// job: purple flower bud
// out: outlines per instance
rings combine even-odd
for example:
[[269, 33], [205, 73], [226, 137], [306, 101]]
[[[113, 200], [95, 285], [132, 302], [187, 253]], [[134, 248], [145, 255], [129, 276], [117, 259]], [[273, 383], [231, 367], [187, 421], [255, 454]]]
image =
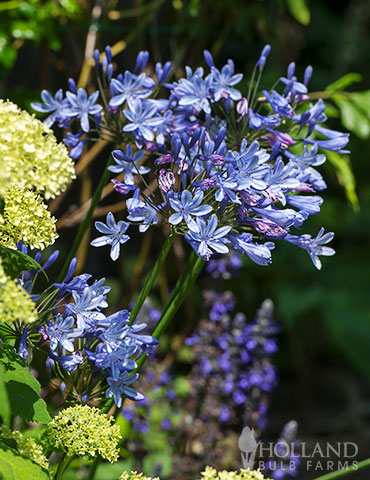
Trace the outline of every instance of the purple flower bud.
[[165, 155], [160, 157], [155, 160], [154, 163], [157, 165], [162, 165], [170, 163], [173, 163], [174, 161], [173, 157], [169, 154], [167, 154]]
[[111, 180], [111, 181], [114, 185], [113, 187], [118, 193], [123, 194], [127, 194], [134, 190], [136, 190], [138, 187], [135, 185], [128, 184], [124, 184], [114, 179]]
[[261, 56], [263, 56], [267, 58], [270, 53], [271, 49], [271, 46], [268, 44], [264, 46], [262, 52], [261, 51]]
[[226, 129], [225, 127], [221, 127], [221, 128], [219, 131], [215, 141], [215, 147], [214, 145], [215, 150], [217, 150], [221, 144], [224, 139], [225, 139], [226, 133]]
[[256, 65], [259, 69], [260, 72], [262, 72], [264, 68], [266, 62], [266, 58], [265, 56], [261, 56], [259, 60]]
[[112, 55], [111, 48], [108, 44], [108, 46], [106, 46], [105, 51], [108, 62], [109, 63], [113, 62], [112, 61]]
[[292, 79], [293, 75], [294, 77], [295, 69], [295, 63], [293, 62], [291, 62], [288, 67], [287, 70], [287, 77], [288, 79]]
[[236, 108], [237, 113], [241, 116], [242, 119], [248, 112], [248, 100], [244, 97], [237, 103]]
[[19, 355], [26, 360], [28, 358], [27, 339], [27, 327], [24, 327], [22, 332], [21, 339], [18, 352]]
[[136, 63], [133, 72], [136, 73], [140, 71], [144, 70], [149, 58], [149, 52], [147, 51], [140, 51], [138, 55], [136, 61]]
[[208, 50], [203, 50], [204, 58], [207, 64], [210, 68], [215, 66], [214, 63], [214, 61], [212, 55]]
[[102, 117], [101, 113], [99, 113], [95, 115], [95, 120], [94, 118], [95, 124], [95, 128], [98, 129], [99, 129], [101, 123]]
[[74, 273], [76, 269], [77, 263], [77, 259], [75, 256], [71, 261], [69, 266], [67, 274], [63, 281], [63, 283], [64, 283], [68, 282]]
[[303, 84], [307, 86], [312, 76], [313, 70], [312, 66], [309, 65], [305, 70], [304, 75], [304, 79]]
[[171, 142], [172, 152], [174, 161], [176, 161], [178, 157], [179, 153], [181, 149], [181, 144], [182, 146], [181, 140], [178, 135], [179, 134], [174, 134], [172, 137]]
[[69, 78], [68, 81], [68, 85], [71, 92], [75, 94], [77, 93], [77, 87], [75, 82], [73, 78]]
[[50, 255], [46, 261], [43, 266], [44, 271], [45, 270], [54, 264], [57, 259], [59, 255], [59, 250], [56, 250]]
[[114, 69], [113, 64], [109, 63], [107, 69], [107, 78], [109, 82], [111, 81], [113, 74]]
[[175, 184], [175, 178], [173, 173], [171, 172], [167, 172], [163, 169], [161, 169], [160, 172], [158, 180], [160, 190], [164, 193], [166, 194], [171, 190], [173, 185]]
[[94, 52], [93, 56], [95, 61], [95, 66], [97, 70], [99, 70], [100, 62], [100, 53], [98, 49], [95, 49]]
[[106, 73], [108, 65], [107, 57], [105, 55], [102, 60], [102, 69], [104, 73]]

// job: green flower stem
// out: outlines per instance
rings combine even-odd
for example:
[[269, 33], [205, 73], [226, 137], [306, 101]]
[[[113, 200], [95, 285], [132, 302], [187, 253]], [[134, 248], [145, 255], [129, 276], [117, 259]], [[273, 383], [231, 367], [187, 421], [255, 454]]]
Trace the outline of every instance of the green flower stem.
[[330, 480], [342, 477], [350, 474], [364, 468], [369, 467], [370, 467], [370, 458], [367, 459], [362, 461], [345, 469], [339, 470], [316, 478], [315, 480]]
[[112, 156], [110, 156], [103, 174], [92, 198], [91, 203], [84, 219], [80, 226], [74, 241], [71, 249], [62, 269], [58, 277], [57, 282], [58, 283], [62, 282], [68, 270], [70, 262], [77, 252], [81, 242], [82, 242], [85, 233], [89, 226], [96, 206], [100, 200], [103, 189], [107, 183], [111, 173], [108, 169], [113, 160]]
[[69, 465], [73, 458], [73, 456], [64, 456], [60, 462], [58, 466], [58, 468], [55, 475], [54, 480], [61, 480], [63, 475], [63, 473], [67, 466]]
[[[175, 293], [167, 308], [164, 309], [162, 316], [152, 334], [158, 340], [171, 321], [187, 295], [198, 276], [205, 262], [203, 259], [195, 255], [190, 257], [189, 262], [186, 268], [186, 273], [185, 278], [180, 277], [175, 288]], [[144, 363], [147, 357], [146, 355], [142, 355], [137, 362], [137, 367], [134, 372], [137, 373]]]
[[150, 274], [143, 287], [132, 311], [130, 317], [129, 325], [132, 325], [135, 320], [151, 289], [157, 277], [160, 270], [163, 265], [172, 246], [175, 237], [175, 233], [171, 230], [164, 244], [156, 262], [153, 269]]

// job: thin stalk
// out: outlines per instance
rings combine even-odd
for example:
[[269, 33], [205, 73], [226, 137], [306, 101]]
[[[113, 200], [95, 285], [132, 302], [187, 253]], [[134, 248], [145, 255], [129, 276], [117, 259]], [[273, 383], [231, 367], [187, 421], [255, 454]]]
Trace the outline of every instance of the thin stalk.
[[[172, 297], [172, 299], [165, 310], [152, 334], [152, 336], [158, 339], [166, 329], [186, 297], [199, 274], [205, 262], [201, 257], [190, 257], [189, 265], [187, 267], [187, 274], [182, 282], [178, 281], [178, 288], [175, 288], [176, 292]], [[138, 360], [136, 369], [133, 373], [137, 373], [144, 363], [146, 361], [147, 355], [143, 354]]]
[[316, 478], [315, 480], [330, 480], [342, 477], [349, 474], [370, 466], [370, 458], [367, 459], [362, 461], [357, 463], [357, 464], [349, 466], [348, 468], [329, 473], [322, 476]]
[[54, 480], [61, 480], [63, 475], [63, 473], [66, 468], [72, 460], [73, 458], [73, 456], [64, 456], [58, 466], [58, 468], [54, 477]]
[[99, 201], [104, 187], [107, 183], [111, 172], [107, 169], [112, 162], [113, 158], [111, 156], [107, 163], [105, 170], [103, 174], [92, 198], [91, 203], [84, 219], [79, 228], [78, 232], [74, 241], [71, 249], [62, 269], [57, 280], [57, 284], [58, 283], [62, 282], [68, 270], [70, 262], [75, 255], [78, 249], [86, 231], [90, 224], [95, 208]]
[[163, 265], [166, 258], [172, 246], [175, 237], [175, 233], [171, 230], [164, 244], [156, 262], [153, 269], [150, 274], [143, 287], [132, 311], [130, 317], [129, 325], [132, 325], [135, 320], [157, 277], [160, 270]]

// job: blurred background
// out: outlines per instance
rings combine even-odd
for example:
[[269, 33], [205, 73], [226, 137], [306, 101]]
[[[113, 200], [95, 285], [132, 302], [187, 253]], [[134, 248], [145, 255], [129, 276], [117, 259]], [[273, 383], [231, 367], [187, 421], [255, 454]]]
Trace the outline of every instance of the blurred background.
[[[321, 225], [335, 233], [334, 247], [338, 254], [324, 259], [322, 271], [316, 271], [305, 251], [281, 244], [274, 253], [272, 265], [263, 269], [246, 259], [237, 276], [217, 280], [204, 273], [164, 339], [160, 352], [162, 370], [170, 369], [174, 378], [186, 377], [197, 360], [183, 340], [207, 312], [202, 305], [203, 290], [232, 291], [237, 309], [251, 319], [264, 298], [271, 298], [275, 305], [275, 319], [279, 322], [278, 349], [273, 358], [280, 382], [270, 395], [270, 404], [262, 439], [276, 440], [284, 424], [293, 419], [298, 422], [298, 438], [306, 443], [352, 441], [359, 446], [358, 460], [368, 457], [370, 450], [370, 310], [369, 306], [370, 242], [370, 177], [368, 173], [370, 142], [370, 3], [366, 0], [278, 0], [128, 0], [124, 1], [58, 0], [0, 1], [0, 95], [31, 111], [30, 103], [38, 99], [41, 89], [67, 89], [67, 80], [71, 75], [89, 88], [94, 80], [89, 61], [93, 49], [112, 45], [118, 72], [133, 68], [139, 50], [150, 51], [150, 66], [172, 59], [174, 76], [182, 74], [185, 65], [204, 66], [203, 49], [211, 50], [217, 66], [222, 66], [231, 57], [238, 71], [248, 78], [263, 46], [268, 43], [273, 47], [262, 80], [262, 88], [270, 88], [293, 60], [300, 76], [309, 63], [315, 69], [310, 86], [317, 98], [320, 92], [328, 106], [328, 124], [331, 128], [351, 131], [351, 157], [331, 155], [322, 170], [328, 185], [321, 212], [306, 222], [306, 231], [315, 236]], [[132, 294], [150, 269], [151, 263], [163, 240], [157, 234], [128, 243], [119, 262], [113, 265], [104, 249], [87, 251], [88, 237], [79, 255], [79, 269], [107, 278], [112, 288], [110, 301], [121, 307], [132, 299]], [[163, 478], [176, 468], [176, 454], [185, 463], [201, 465], [202, 451], [169, 442], [170, 428], [166, 433], [155, 420], [146, 428], [158, 429], [135, 456], [135, 435], [146, 435], [145, 427], [135, 432], [121, 421], [130, 438], [124, 453], [129, 464], [153, 474], [154, 464]], [[94, 163], [81, 171], [72, 189], [61, 199], [49, 205], [59, 220], [58, 248], [65, 253], [76, 232], [81, 216], [81, 207], [90, 197], [110, 151], [103, 146], [94, 152]], [[171, 266], [162, 275], [153, 295], [153, 309], [158, 308], [182, 267], [187, 248], [179, 242]], [[240, 466], [240, 453], [235, 439], [230, 432], [222, 440], [229, 439], [234, 460], [222, 458], [220, 467]], [[177, 407], [176, 416], [184, 407], [190, 387], [180, 382]], [[113, 195], [103, 200], [97, 215], [102, 215], [112, 203], [120, 212], [119, 197]], [[302, 465], [298, 478], [304, 480], [316, 477], [327, 470], [309, 471]], [[351, 475], [354, 480], [369, 478], [368, 470]], [[112, 478], [102, 467], [98, 479]], [[170, 478], [192, 478], [189, 471]], [[161, 401], [162, 408], [168, 397], [168, 385]], [[179, 434], [182, 425], [173, 421]], [[239, 434], [244, 424], [233, 429]]]

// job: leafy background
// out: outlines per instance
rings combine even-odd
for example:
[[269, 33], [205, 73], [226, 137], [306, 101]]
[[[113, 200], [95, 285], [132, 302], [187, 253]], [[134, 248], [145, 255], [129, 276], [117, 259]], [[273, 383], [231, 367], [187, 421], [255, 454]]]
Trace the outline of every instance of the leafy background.
[[[300, 438], [357, 441], [360, 447], [360, 456], [366, 456], [370, 445], [369, 422], [370, 332], [369, 285], [370, 179], [368, 173], [370, 139], [370, 79], [368, 66], [370, 59], [370, 3], [366, 0], [335, 1], [305, 0], [160, 0], [142, 1], [40, 0], [23, 1], [13, 0], [0, 3], [0, 94], [27, 108], [43, 88], [54, 90], [66, 88], [68, 76], [78, 76], [84, 57], [87, 32], [96, 37], [97, 46], [115, 45], [115, 60], [121, 70], [132, 67], [139, 49], [150, 50], [152, 62], [174, 59], [176, 74], [186, 63], [193, 66], [202, 61], [202, 49], [209, 48], [220, 66], [230, 57], [236, 62], [236, 69], [249, 75], [263, 45], [269, 42], [273, 47], [263, 79], [263, 87], [270, 87], [291, 61], [295, 61], [301, 74], [308, 63], [315, 68], [310, 88], [327, 99], [331, 127], [351, 131], [351, 158], [332, 154], [323, 168], [328, 187], [321, 213], [307, 222], [307, 231], [315, 234], [322, 225], [336, 233], [334, 244], [338, 255], [324, 260], [323, 271], [316, 271], [305, 252], [281, 244], [274, 253], [273, 265], [265, 269], [246, 261], [239, 277], [228, 281], [226, 287], [236, 294], [240, 310], [251, 316], [264, 297], [271, 297], [276, 305], [276, 315], [284, 328], [277, 357], [281, 383], [273, 397], [268, 434], [275, 437], [284, 423], [294, 417], [300, 422]], [[107, 251], [80, 252], [80, 260], [87, 272], [108, 276], [112, 287], [112, 300], [121, 306], [130, 287], [132, 269], [138, 253], [135, 246], [144, 237], [139, 237], [125, 249], [126, 254], [117, 265], [110, 262], [107, 274]], [[72, 211], [93, 189], [108, 153], [103, 151], [91, 172], [91, 177], [81, 176], [57, 212], [59, 216]], [[203, 277], [165, 340], [169, 349], [185, 316], [195, 322], [200, 314], [200, 289], [209, 283]], [[76, 231], [76, 226], [60, 230], [59, 248], [65, 252]], [[169, 269], [162, 277], [157, 290], [159, 302], [161, 293], [176, 277], [176, 269]], [[162, 238], [151, 238], [146, 268], [150, 270], [150, 262], [161, 243]], [[368, 478], [366, 472], [353, 475], [353, 479]], [[177, 361], [180, 366], [184, 361], [181, 349]]]

